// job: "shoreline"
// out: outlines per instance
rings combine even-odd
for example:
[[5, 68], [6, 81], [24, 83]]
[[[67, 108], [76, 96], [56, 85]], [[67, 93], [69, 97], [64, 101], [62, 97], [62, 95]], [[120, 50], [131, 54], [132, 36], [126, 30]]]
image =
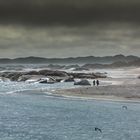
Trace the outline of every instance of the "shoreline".
[[[138, 85], [129, 85], [125, 86], [115, 85], [109, 85], [111, 86], [94, 87], [80, 87], [68, 89], [62, 89], [50, 90], [46, 91], [48, 92], [55, 96], [59, 96], [58, 95], [63, 97], [76, 99], [91, 100], [109, 101], [114, 102], [122, 102], [127, 103], [125, 102], [132, 103], [140, 103], [140, 89]], [[119, 88], [120, 88], [124, 90], [124, 93], [122, 92], [121, 95], [113, 94], [119, 90], [115, 91], [115, 86], [117, 90]], [[109, 93], [107, 92], [111, 89], [112, 92], [112, 88], [114, 88], [114, 92]], [[98, 93], [95, 93], [95, 87], [97, 92], [98, 89]], [[135, 93], [135, 94], [132, 93], [133, 89]], [[129, 87], [130, 87], [130, 89], [126, 89]], [[104, 92], [101, 91], [105, 90], [104, 91]], [[122, 90], [120, 90], [121, 93]], [[92, 92], [90, 91], [93, 90]], [[126, 92], [129, 91], [128, 93]]]

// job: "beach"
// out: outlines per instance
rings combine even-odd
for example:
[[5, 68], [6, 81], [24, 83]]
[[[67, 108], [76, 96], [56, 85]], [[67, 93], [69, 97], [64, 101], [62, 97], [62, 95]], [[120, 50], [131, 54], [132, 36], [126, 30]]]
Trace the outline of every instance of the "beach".
[[139, 68], [126, 69], [110, 70], [105, 70], [103, 71], [108, 71], [110, 77], [103, 79], [99, 79], [100, 83], [100, 85], [98, 86], [93, 86], [92, 81], [93, 80], [89, 80], [91, 84], [91, 86], [85, 86], [77, 87], [66, 89], [59, 89], [51, 91], [48, 91], [56, 95], [60, 95], [62, 96], [83, 98], [94, 99], [104, 100], [121, 101], [131, 101], [135, 102], [140, 101], [140, 79], [137, 78], [139, 74]]
[[108, 100], [117, 101], [140, 101], [140, 89], [139, 85], [122, 85], [124, 86], [118, 85], [112, 85], [108, 86], [92, 87], [83, 87], [68, 89], [61, 89], [51, 91], [49, 91], [55, 95], [59, 95], [67, 97], [76, 97], [92, 99]]

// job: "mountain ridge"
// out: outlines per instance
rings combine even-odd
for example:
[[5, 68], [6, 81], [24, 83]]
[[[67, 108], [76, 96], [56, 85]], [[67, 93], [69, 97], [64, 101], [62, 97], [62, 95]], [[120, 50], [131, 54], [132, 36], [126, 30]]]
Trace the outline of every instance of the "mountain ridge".
[[8, 58], [0, 58], [0, 64], [17, 63], [23, 63], [28, 64], [32, 63], [36, 64], [40, 63], [44, 64], [42, 63], [53, 64], [68, 64], [66, 63], [71, 64], [88, 64], [86, 63], [95, 64], [97, 63], [102, 64], [109, 64], [120, 61], [123, 62], [129, 62], [134, 61], [140, 59], [140, 57], [132, 55], [124, 56], [126, 55], [118, 54], [120, 55], [108, 56], [99, 57], [93, 56], [77, 57], [60, 58], [53, 58], [37, 57], [33, 56], [25, 57], [21, 57], [12, 59]]

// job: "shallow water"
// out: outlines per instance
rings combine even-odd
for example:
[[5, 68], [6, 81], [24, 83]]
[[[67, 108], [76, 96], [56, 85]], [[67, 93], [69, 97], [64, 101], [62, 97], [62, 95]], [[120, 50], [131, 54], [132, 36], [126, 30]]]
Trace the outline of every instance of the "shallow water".
[[[62, 87], [65, 88], [73, 85], [70, 83], [65, 83], [65, 85], [62, 83], [51, 85], [40, 84], [18, 83], [12, 83], [14, 82], [5, 83], [1, 82], [0, 85], [0, 140], [140, 140], [140, 104], [128, 103], [113, 102], [90, 100], [82, 100], [51, 96], [48, 94], [33, 94], [36, 92], [28, 89], [45, 89]], [[94, 131], [96, 126], [101, 129], [102, 133]], [[126, 110], [122, 109], [123, 104], [129, 108]], [[21, 92], [15, 92], [19, 90]]]
[[[35, 83], [13, 82], [0, 82], [0, 140], [140, 140], [140, 104], [132, 103], [113, 102], [105, 101], [88, 100], [69, 98], [58, 96], [54, 96], [49, 93], [43, 92], [42, 91], [50, 90], [60, 88], [69, 88], [73, 87], [73, 83], [58, 83], [50, 85], [44, 84]], [[7, 66], [3, 65], [0, 69], [0, 71], [11, 70], [24, 70], [29, 69], [40, 68], [40, 66], [35, 67], [34, 65], [26, 66], [17, 66], [11, 65]], [[107, 72], [110, 77], [131, 77], [131, 73], [125, 72], [124, 74], [124, 70], [109, 70], [107, 71], [103, 70], [100, 72]], [[101, 129], [102, 133], [94, 131], [96, 126]], [[123, 104], [129, 108], [126, 110], [122, 108]], [[135, 76], [132, 72], [132, 78], [135, 78]], [[106, 85], [106, 81], [100, 83]]]

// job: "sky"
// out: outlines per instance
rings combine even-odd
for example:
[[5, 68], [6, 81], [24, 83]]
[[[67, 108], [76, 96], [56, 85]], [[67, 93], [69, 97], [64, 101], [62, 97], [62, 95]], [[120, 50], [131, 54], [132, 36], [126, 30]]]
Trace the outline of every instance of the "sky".
[[140, 0], [0, 0], [0, 58], [11, 58], [33, 56], [52, 58], [55, 57], [61, 58], [66, 57], [91, 56], [103, 56], [120, 54], [129, 55], [140, 55], [140, 15], [139, 17], [140, 9]]

